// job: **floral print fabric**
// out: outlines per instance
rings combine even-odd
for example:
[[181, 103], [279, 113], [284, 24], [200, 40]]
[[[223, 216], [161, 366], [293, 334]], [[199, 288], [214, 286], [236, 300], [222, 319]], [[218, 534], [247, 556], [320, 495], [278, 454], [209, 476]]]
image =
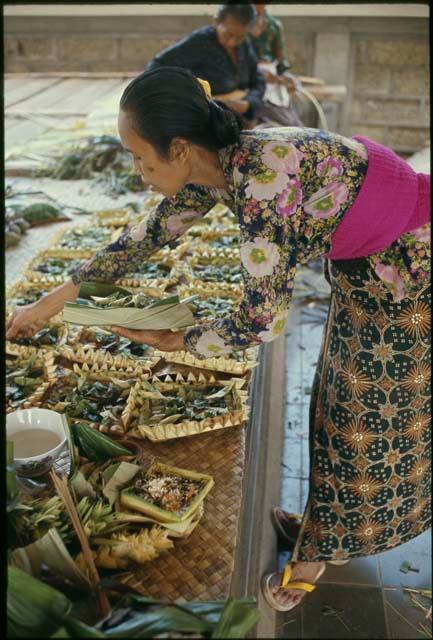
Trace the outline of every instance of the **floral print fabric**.
[[[282, 331], [290, 302], [297, 265], [318, 257], [329, 251], [332, 234], [357, 195], [367, 168], [366, 148], [355, 140], [319, 130], [291, 127], [242, 132], [240, 143], [223, 149], [220, 153], [221, 164], [228, 184], [228, 191], [195, 185], [188, 185], [174, 197], [163, 199], [149, 220], [128, 230], [116, 241], [101, 251], [73, 274], [74, 284], [86, 280], [112, 281], [130, 272], [161, 247], [175, 240], [218, 202], [223, 201], [237, 216], [240, 229], [240, 255], [242, 266], [244, 296], [238, 309], [228, 317], [204, 323], [187, 331], [184, 340], [186, 350], [201, 358], [229, 353], [233, 350], [243, 349], [277, 337]], [[396, 256], [395, 248], [374, 257], [378, 276], [387, 279], [398, 295], [414, 275], [407, 267], [407, 258], [413, 262], [418, 240], [413, 236], [414, 249], [408, 248], [404, 259], [401, 246]], [[414, 274], [421, 278], [424, 266]], [[416, 254], [424, 264], [423, 256]]]

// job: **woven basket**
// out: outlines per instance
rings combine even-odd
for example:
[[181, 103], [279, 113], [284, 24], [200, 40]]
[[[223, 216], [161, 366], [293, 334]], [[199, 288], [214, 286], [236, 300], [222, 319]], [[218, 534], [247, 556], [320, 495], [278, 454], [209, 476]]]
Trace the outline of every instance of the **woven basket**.
[[[42, 263], [47, 259], [51, 257], [56, 257], [50, 255], [48, 250], [39, 253], [30, 261], [23, 274], [32, 282], [47, 283], [56, 283], [61, 284], [70, 279], [70, 275], [47, 275], [40, 272], [36, 271], [36, 267]], [[78, 258], [70, 253], [64, 259], [66, 262], [78, 259]]]
[[131, 218], [131, 214], [129, 210], [125, 209], [108, 209], [106, 210], [101, 210], [94, 213], [93, 217], [97, 224], [102, 226], [113, 227], [123, 227], [128, 224]]
[[243, 351], [243, 359], [239, 362], [228, 356], [214, 357], [212, 358], [200, 359], [188, 352], [184, 351], [162, 352], [155, 349], [155, 355], [165, 359], [168, 362], [199, 368], [205, 369], [217, 372], [226, 373], [243, 376], [253, 369], [257, 364], [257, 350], [254, 348]]
[[36, 282], [19, 281], [7, 289], [5, 299], [6, 297], [6, 312], [7, 314], [13, 311], [19, 305], [13, 304], [13, 300], [19, 299], [26, 295], [31, 290], [39, 290], [42, 294], [47, 293], [55, 287], [58, 283], [50, 282], [46, 283]]
[[[200, 474], [196, 472], [168, 465], [158, 462], [154, 462], [145, 473], [146, 477], [150, 475], [155, 471], [180, 477], [192, 480], [201, 481], [204, 485], [199, 494], [192, 501], [188, 508], [182, 512], [178, 512], [168, 511], [149, 502], [137, 497], [131, 489], [131, 487], [127, 487], [120, 492], [120, 504], [136, 510], [150, 516], [156, 520], [165, 523], [169, 522], [174, 523], [179, 523], [191, 519], [194, 514], [199, 508], [214, 485], [214, 480], [209, 474]], [[133, 502], [131, 505], [131, 496]]]
[[111, 233], [106, 238], [102, 238], [95, 247], [82, 249], [78, 248], [68, 248], [60, 247], [59, 245], [62, 239], [72, 231], [76, 230], [84, 232], [91, 229], [95, 226], [99, 226], [105, 229], [102, 225], [94, 225], [89, 224], [77, 226], [73, 229], [68, 228], [60, 230], [52, 239], [47, 250], [43, 253], [48, 257], [69, 258], [90, 258], [100, 249], [106, 245], [116, 240], [122, 232], [122, 228], [117, 228], [111, 231]]
[[179, 282], [178, 278], [171, 275], [165, 278], [155, 278], [155, 279], [140, 277], [140, 273], [132, 277], [121, 278], [115, 281], [115, 285], [138, 288], [144, 293], [151, 295], [160, 296], [167, 289], [174, 286]]
[[121, 355], [113, 355], [109, 352], [102, 349], [97, 349], [81, 344], [66, 344], [57, 349], [57, 352], [65, 358], [73, 362], [94, 366], [101, 371], [115, 371], [126, 374], [140, 376], [151, 370], [159, 361], [162, 357], [153, 352], [149, 358], [137, 359]]
[[[157, 424], [152, 426], [136, 424], [132, 427], [131, 422], [145, 398], [144, 394], [146, 391], [139, 380], [131, 390], [126, 407], [122, 415], [122, 422], [128, 429], [129, 435], [136, 437], [145, 437], [153, 441], [162, 441], [195, 435], [224, 428], [240, 425], [248, 419], [249, 411], [247, 404], [247, 391], [242, 388], [245, 384], [245, 379], [232, 379], [234, 386], [232, 390], [234, 403], [236, 408], [227, 408], [227, 413], [222, 415], [198, 421], [185, 421], [178, 423]], [[153, 382], [158, 391], [176, 391], [180, 385], [184, 385], [187, 381], [183, 377], [177, 382]], [[188, 383], [202, 388], [210, 384], [206, 381], [205, 383], [190, 379]], [[212, 385], [222, 387], [228, 383], [216, 380]]]
[[192, 257], [188, 259], [192, 265], [199, 264], [205, 265], [216, 264], [238, 264], [240, 261], [239, 249], [221, 248], [210, 249], [209, 247], [201, 246], [197, 246]]
[[58, 320], [59, 316], [56, 316], [56, 318], [52, 318], [50, 322], [46, 326], [59, 328], [59, 332], [57, 342], [53, 345], [41, 346], [39, 347], [31, 345], [21, 345], [6, 339], [5, 348], [7, 354], [22, 357], [27, 357], [35, 353], [42, 356], [43, 354], [56, 351], [59, 347], [65, 343], [67, 339], [67, 329], [63, 323]]
[[[23, 405], [24, 408], [36, 407], [40, 407], [44, 408], [50, 393], [50, 389], [52, 389], [58, 380], [59, 369], [53, 354], [47, 354], [45, 361], [45, 367], [47, 379], [35, 392]], [[85, 374], [88, 379], [103, 382], [109, 382], [116, 378], [121, 379], [121, 376], [116, 375], [109, 371], [105, 371], [94, 368], [92, 370], [85, 365], [81, 367], [76, 363], [74, 363], [72, 371], [76, 374], [77, 380]], [[124, 433], [124, 427], [121, 423], [121, 417], [118, 423], [108, 426], [97, 423], [91, 423], [88, 425], [103, 431], [114, 433]], [[86, 420], [77, 418], [77, 421], [86, 422]]]
[[[28, 357], [19, 356], [11, 361], [9, 362], [6, 358], [6, 367], [9, 363], [14, 369], [19, 369], [24, 366], [28, 363]], [[43, 369], [42, 377], [45, 382], [47, 377], [45, 365], [45, 354], [38, 354], [34, 362], [35, 367]], [[34, 391], [21, 401], [21, 403], [18, 407], [13, 407], [6, 403], [6, 414], [17, 410], [23, 407], [24, 403], [26, 402], [33, 396]], [[36, 391], [40, 386], [40, 385], [34, 390]]]

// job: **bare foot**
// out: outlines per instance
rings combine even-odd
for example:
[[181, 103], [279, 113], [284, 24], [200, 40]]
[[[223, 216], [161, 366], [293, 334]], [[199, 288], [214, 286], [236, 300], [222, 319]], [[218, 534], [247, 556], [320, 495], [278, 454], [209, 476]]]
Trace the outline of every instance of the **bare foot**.
[[[270, 582], [270, 589], [274, 596], [277, 603], [285, 607], [289, 605], [297, 606], [307, 592], [297, 589], [281, 588], [281, 584], [283, 573], [278, 573], [273, 576]], [[290, 581], [300, 581], [314, 584], [325, 563], [323, 562], [298, 562], [293, 565]]]

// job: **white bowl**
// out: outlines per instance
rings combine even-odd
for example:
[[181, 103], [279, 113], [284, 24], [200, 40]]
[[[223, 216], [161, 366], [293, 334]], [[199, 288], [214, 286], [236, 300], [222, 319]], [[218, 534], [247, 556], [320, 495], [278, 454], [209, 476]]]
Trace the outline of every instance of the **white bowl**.
[[61, 442], [55, 447], [39, 455], [33, 456], [26, 458], [18, 458], [14, 456], [14, 463], [18, 474], [24, 476], [31, 477], [41, 475], [47, 472], [51, 465], [59, 456], [67, 440], [66, 420], [64, 415], [54, 411], [40, 408], [32, 408], [28, 409], [21, 409], [6, 415], [6, 425], [7, 437], [23, 429], [37, 428], [47, 430], [57, 434], [61, 438]]

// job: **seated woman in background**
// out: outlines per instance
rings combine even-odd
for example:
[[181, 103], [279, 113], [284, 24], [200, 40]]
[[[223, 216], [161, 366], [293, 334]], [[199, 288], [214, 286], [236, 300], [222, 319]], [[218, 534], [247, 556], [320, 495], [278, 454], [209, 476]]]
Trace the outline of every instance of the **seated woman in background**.
[[246, 2], [245, 4], [226, 4], [219, 7], [213, 26], [207, 26], [195, 31], [177, 43], [160, 52], [147, 66], [147, 70], [152, 70], [162, 66], [175, 66], [190, 70], [194, 75], [204, 78], [209, 82], [213, 95], [241, 116], [244, 128], [250, 128], [257, 123], [259, 113], [263, 107], [263, 96], [265, 92], [265, 81], [257, 66], [257, 59], [252, 45], [247, 38], [248, 31], [255, 21], [255, 6]]
[[277, 106], [264, 99], [266, 87], [265, 79], [258, 66], [258, 62], [253, 46], [248, 37], [255, 24], [256, 12], [254, 5], [250, 3], [221, 5], [217, 12], [213, 26], [204, 27], [195, 31], [177, 43], [160, 52], [147, 66], [147, 70], [152, 70], [162, 66], [178, 66], [189, 70], [197, 76], [205, 78], [209, 83], [215, 99], [219, 100], [241, 116], [243, 128], [252, 128], [258, 125], [262, 127], [281, 125], [290, 126], [301, 126], [302, 124], [293, 106]]

